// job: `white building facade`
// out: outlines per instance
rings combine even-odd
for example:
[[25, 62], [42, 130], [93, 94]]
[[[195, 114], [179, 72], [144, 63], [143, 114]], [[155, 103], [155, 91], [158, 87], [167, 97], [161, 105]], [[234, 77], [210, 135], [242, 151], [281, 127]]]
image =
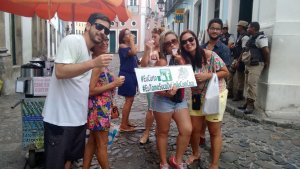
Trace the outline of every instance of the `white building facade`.
[[[300, 45], [300, 17], [300, 0], [209, 0], [186, 0], [182, 1], [176, 0], [166, 0], [165, 4], [166, 10], [167, 25], [169, 29], [173, 29], [176, 33], [180, 34], [185, 29], [193, 30], [197, 35], [201, 43], [208, 41], [206, 33], [207, 25], [210, 19], [215, 18], [220, 18], [229, 25], [229, 32], [233, 34], [237, 37], [237, 29], [236, 25], [239, 20], [245, 20], [249, 22], [256, 21], [260, 23], [261, 29], [269, 37], [270, 57], [270, 65], [268, 69], [263, 72], [258, 84], [258, 97], [256, 102], [256, 106], [264, 111], [269, 118], [290, 119], [300, 118], [300, 77], [298, 73], [300, 69], [298, 65], [300, 65], [300, 59], [298, 55], [297, 49]], [[174, 13], [177, 8], [185, 8], [184, 21], [179, 24], [174, 22]]]
[[0, 94], [7, 95], [15, 93], [15, 81], [20, 75], [20, 69], [22, 65], [27, 63], [35, 58], [43, 57], [44, 58], [49, 59], [54, 57], [59, 43], [63, 36], [65, 36], [64, 27], [65, 27], [63, 22], [55, 17], [49, 21], [43, 20], [37, 17], [23, 17], [11, 14], [4, 12], [0, 12], [0, 22], [1, 26], [0, 37], [1, 40], [0, 45], [1, 50], [0, 61], [0, 78], [4, 83], [4, 84]]

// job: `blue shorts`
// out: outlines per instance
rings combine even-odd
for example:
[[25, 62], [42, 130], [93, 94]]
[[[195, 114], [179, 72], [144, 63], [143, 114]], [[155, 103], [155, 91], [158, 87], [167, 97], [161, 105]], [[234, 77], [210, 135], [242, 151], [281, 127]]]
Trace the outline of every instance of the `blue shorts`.
[[153, 101], [152, 105], [153, 111], [163, 113], [168, 113], [177, 111], [183, 109], [188, 108], [187, 102], [185, 98], [184, 98], [182, 102], [178, 103], [171, 101], [169, 97], [160, 96], [156, 94], [155, 93], [153, 97]]

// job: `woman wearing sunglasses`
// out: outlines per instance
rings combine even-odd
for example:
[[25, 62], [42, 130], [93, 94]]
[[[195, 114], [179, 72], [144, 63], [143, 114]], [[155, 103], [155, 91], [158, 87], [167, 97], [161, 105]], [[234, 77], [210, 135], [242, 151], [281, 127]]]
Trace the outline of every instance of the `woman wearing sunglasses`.
[[[151, 67], [155, 65], [159, 58], [159, 39], [160, 35], [164, 30], [164, 28], [154, 28], [151, 33], [152, 35], [152, 39], [145, 43], [145, 49], [144, 54], [141, 61], [141, 67]], [[140, 139], [140, 144], [144, 144], [148, 142], [149, 140], [150, 131], [154, 121], [154, 119], [152, 107], [152, 103], [153, 93], [147, 93], [148, 109], [146, 114], [145, 123], [145, 130], [141, 138]]]
[[[187, 63], [192, 65], [197, 83], [197, 87], [192, 88], [192, 99], [189, 109], [193, 128], [191, 138], [192, 155], [188, 159], [186, 162], [188, 165], [192, 163], [196, 160], [200, 159], [199, 143], [200, 139], [200, 134], [202, 123], [206, 120], [210, 135], [211, 141], [211, 146], [212, 160], [209, 169], [217, 169], [222, 144], [221, 129], [221, 124], [226, 105], [227, 93], [226, 84], [224, 78], [228, 76], [228, 71], [226, 66], [222, 59], [215, 53], [209, 50], [203, 49], [199, 46], [199, 43], [195, 34], [191, 30], [183, 31], [180, 37], [180, 47], [183, 55]], [[202, 114], [202, 108], [207, 87], [209, 81], [212, 77], [212, 72], [215, 70], [219, 79], [220, 95], [220, 100], [221, 104], [219, 113], [215, 115], [206, 115], [206, 116]]]
[[[161, 162], [160, 163], [160, 169], [170, 169], [167, 160], [168, 133], [170, 128], [170, 124], [172, 119], [174, 120], [177, 126], [179, 133], [177, 137], [176, 146], [176, 155], [169, 158], [169, 162], [171, 166], [177, 169], [182, 169], [187, 168], [185, 164], [182, 160], [184, 154], [189, 143], [191, 133], [192, 129], [191, 120], [189, 114], [186, 100], [184, 96], [184, 89], [178, 89], [174, 87], [169, 90], [156, 92], [155, 91], [153, 98], [153, 102], [152, 106], [157, 126], [156, 130], [157, 146], [159, 153]], [[166, 31], [161, 34], [160, 39], [160, 58], [156, 65], [159, 66], [173, 65], [175, 64], [180, 65], [185, 64], [185, 62], [181, 55], [178, 53], [179, 45], [178, 38], [176, 34], [172, 31]]]
[[121, 30], [120, 34], [119, 35], [119, 51], [120, 65], [119, 76], [125, 76], [125, 81], [123, 85], [118, 88], [118, 95], [124, 96], [125, 98], [125, 102], [123, 106], [122, 113], [122, 119], [120, 127], [120, 131], [126, 132], [133, 131], [134, 131], [136, 126], [130, 123], [129, 120], [129, 116], [134, 99], [137, 89], [137, 81], [135, 73], [134, 68], [137, 68], [137, 49], [134, 43], [134, 35], [132, 34], [128, 28]]
[[[88, 107], [89, 109], [88, 114], [88, 118], [87, 127], [90, 131], [87, 143], [85, 149], [83, 164], [83, 169], [89, 169], [93, 155], [96, 154], [97, 159], [102, 169], [109, 169], [108, 154], [107, 152], [108, 134], [110, 126], [110, 113], [112, 101], [110, 96], [115, 94], [114, 93], [115, 88], [120, 86], [124, 83], [124, 79], [118, 77], [114, 78], [107, 68], [94, 68], [92, 72], [89, 88], [89, 94]], [[107, 53], [109, 39], [105, 36], [101, 43], [95, 46], [91, 49], [93, 52], [92, 56], [94, 58], [102, 54]]]

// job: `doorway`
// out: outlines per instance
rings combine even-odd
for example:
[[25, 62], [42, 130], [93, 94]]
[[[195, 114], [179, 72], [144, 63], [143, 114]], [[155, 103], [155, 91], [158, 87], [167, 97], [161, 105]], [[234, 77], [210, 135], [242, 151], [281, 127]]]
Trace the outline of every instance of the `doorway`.
[[110, 31], [109, 40], [110, 38], [109, 44], [109, 48], [110, 48], [109, 52], [112, 53], [116, 53], [116, 31], [112, 30]]
[[137, 31], [135, 30], [130, 30], [131, 34], [132, 34], [135, 36], [134, 40], [136, 45], [137, 43]]
[[249, 24], [252, 20], [252, 16], [253, 6], [253, 0], [240, 0], [240, 5], [239, 20], [243, 20], [248, 22]]

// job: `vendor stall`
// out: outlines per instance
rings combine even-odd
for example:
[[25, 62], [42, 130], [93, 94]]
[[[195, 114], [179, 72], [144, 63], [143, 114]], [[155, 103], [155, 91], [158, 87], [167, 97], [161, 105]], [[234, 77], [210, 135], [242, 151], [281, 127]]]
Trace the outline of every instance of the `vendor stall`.
[[[21, 66], [21, 75], [16, 81], [16, 92], [25, 94], [20, 101], [21, 105], [22, 121], [22, 146], [28, 153], [27, 163], [33, 168], [36, 164], [36, 153], [44, 151], [44, 130], [42, 112], [50, 81], [51, 76], [43, 76], [46, 75], [51, 75], [53, 72], [49, 72], [49, 68], [45, 68], [45, 64], [31, 62], [27, 64]], [[12, 107], [13, 109], [17, 104]]]

